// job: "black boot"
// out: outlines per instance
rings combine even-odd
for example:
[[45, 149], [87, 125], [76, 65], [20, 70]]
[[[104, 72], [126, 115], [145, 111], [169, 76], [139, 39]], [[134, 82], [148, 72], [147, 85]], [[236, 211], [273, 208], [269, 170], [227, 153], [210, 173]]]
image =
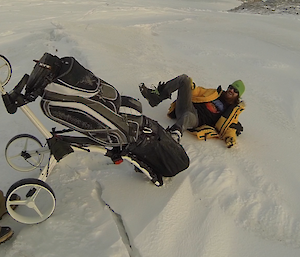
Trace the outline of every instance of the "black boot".
[[168, 98], [170, 98], [170, 94], [168, 94], [164, 93], [163, 89], [165, 85], [165, 83], [163, 83], [159, 82], [158, 87], [154, 89], [150, 89], [146, 87], [144, 83], [141, 83], [139, 86], [140, 91], [144, 98], [146, 98], [151, 106], [153, 107], [157, 106], [160, 102]]
[[3, 243], [8, 240], [12, 237], [14, 232], [12, 231], [10, 227], [0, 227], [0, 244]]

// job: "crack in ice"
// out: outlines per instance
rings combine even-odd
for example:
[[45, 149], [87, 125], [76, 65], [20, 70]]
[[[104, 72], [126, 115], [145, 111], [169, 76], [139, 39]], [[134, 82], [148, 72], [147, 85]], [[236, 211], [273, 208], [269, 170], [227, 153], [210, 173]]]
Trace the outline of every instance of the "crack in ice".
[[96, 188], [98, 193], [100, 203], [101, 201], [103, 205], [103, 206], [107, 206], [111, 212], [114, 220], [118, 229], [120, 236], [127, 250], [130, 257], [140, 257], [140, 255], [137, 250], [132, 243], [128, 234], [124, 223], [121, 215], [114, 211], [114, 210], [102, 197], [102, 188], [99, 182], [97, 180], [96, 184]]

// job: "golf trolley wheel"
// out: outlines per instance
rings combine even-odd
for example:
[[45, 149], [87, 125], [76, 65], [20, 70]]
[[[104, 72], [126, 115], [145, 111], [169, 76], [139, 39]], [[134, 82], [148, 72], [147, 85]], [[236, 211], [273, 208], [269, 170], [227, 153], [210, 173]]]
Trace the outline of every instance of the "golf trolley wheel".
[[11, 77], [12, 72], [12, 68], [10, 63], [6, 57], [2, 55], [0, 55], [0, 83], [3, 87], [7, 84]]
[[[35, 224], [43, 222], [51, 216], [55, 209], [56, 203], [56, 199], [53, 191], [50, 186], [46, 183], [38, 179], [32, 178], [27, 178], [16, 182], [10, 187], [6, 195], [6, 205], [8, 212], [12, 218], [21, 223], [28, 224]], [[16, 196], [19, 196], [19, 199], [16, 199]]]
[[18, 171], [25, 172], [32, 171], [40, 166], [44, 158], [44, 154], [38, 150], [42, 148], [41, 142], [35, 137], [31, 135], [27, 134], [21, 134], [12, 138], [7, 144], [5, 150], [5, 156], [6, 160], [11, 167]]

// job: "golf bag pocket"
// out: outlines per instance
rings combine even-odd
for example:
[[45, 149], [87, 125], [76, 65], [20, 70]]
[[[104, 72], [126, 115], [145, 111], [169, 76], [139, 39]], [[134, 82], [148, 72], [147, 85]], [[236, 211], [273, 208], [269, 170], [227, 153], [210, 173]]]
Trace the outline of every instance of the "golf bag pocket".
[[[97, 97], [97, 94], [93, 96], [89, 98], [81, 96], [61, 94], [50, 91], [49, 92], [47, 87], [41, 101], [41, 108], [46, 116], [51, 119], [70, 128], [86, 135], [102, 145], [109, 146], [120, 146], [137, 140], [139, 133], [139, 129], [142, 123], [143, 117], [141, 113], [142, 110], [140, 102], [130, 97], [124, 97], [110, 100]], [[103, 93], [101, 90], [98, 94]], [[122, 102], [118, 103], [121, 98]]]
[[147, 117], [144, 117], [144, 122], [142, 130], [137, 142], [130, 144], [128, 148], [129, 154], [151, 167], [154, 173], [158, 174], [165, 177], [171, 177], [188, 168], [189, 164], [189, 158], [182, 146], [174, 141], [174, 139], [165, 130], [159, 123]]
[[60, 95], [71, 96], [81, 98], [89, 99], [96, 103], [100, 103], [104, 105], [113, 111], [117, 113], [121, 104], [121, 98], [117, 90], [113, 86], [101, 79], [96, 76], [90, 71], [85, 68], [81, 65], [72, 57], [65, 57], [61, 59], [61, 67], [58, 75], [45, 89], [45, 95], [49, 92], [56, 93]]

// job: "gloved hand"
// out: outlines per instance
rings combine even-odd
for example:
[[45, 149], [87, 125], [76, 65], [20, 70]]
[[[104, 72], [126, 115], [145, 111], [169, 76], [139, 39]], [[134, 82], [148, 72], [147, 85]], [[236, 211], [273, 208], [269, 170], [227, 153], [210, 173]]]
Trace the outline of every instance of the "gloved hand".
[[236, 140], [232, 137], [227, 137], [225, 140], [225, 141], [227, 148], [231, 148], [232, 146], [236, 144]]

